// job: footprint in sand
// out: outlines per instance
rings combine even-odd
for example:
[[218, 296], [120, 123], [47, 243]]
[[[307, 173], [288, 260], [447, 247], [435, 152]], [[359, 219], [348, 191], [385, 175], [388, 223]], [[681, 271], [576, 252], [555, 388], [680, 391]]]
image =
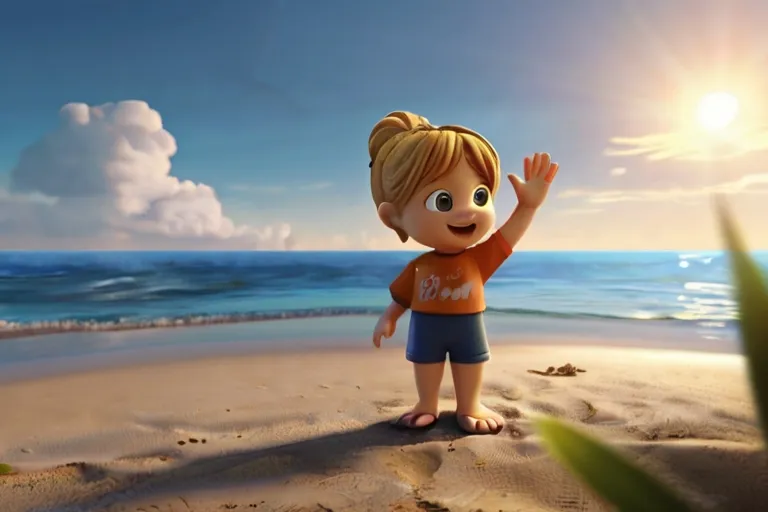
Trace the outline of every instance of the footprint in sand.
[[385, 456], [385, 467], [390, 471], [401, 481], [411, 486], [416, 487], [424, 484], [430, 481], [443, 464], [443, 454], [431, 448], [420, 446], [397, 450], [391, 449], [379, 453]]
[[484, 387], [485, 393], [503, 398], [504, 400], [513, 401], [521, 400], [523, 394], [522, 390], [516, 387], [510, 387], [497, 384], [490, 384]]
[[557, 390], [551, 382], [551, 381], [537, 377], [530, 377], [526, 376], [521, 379], [526, 382], [528, 390], [534, 393], [542, 393], [549, 392]]
[[524, 415], [518, 408], [504, 405], [496, 406], [495, 405], [494, 410], [504, 418], [508, 420], [521, 419]]
[[530, 406], [534, 411], [550, 415], [558, 418], [562, 418], [568, 415], [567, 414], [565, 409], [556, 405], [545, 402], [539, 401], [531, 401]]
[[391, 412], [392, 409], [405, 405], [404, 400], [397, 398], [399, 399], [394, 399], [379, 401], [373, 401], [372, 403], [376, 408], [378, 412], [383, 414]]

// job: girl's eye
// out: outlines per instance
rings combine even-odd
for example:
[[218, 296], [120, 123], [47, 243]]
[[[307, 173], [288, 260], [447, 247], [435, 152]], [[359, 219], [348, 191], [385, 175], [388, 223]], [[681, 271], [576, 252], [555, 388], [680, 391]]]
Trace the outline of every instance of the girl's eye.
[[451, 210], [453, 205], [453, 200], [451, 195], [448, 191], [440, 189], [441, 190], [434, 191], [427, 199], [425, 203], [426, 208], [431, 211], [447, 212]]
[[481, 207], [486, 205], [488, 203], [490, 196], [490, 191], [485, 187], [483, 186], [475, 190], [473, 197], [473, 201], [476, 205]]

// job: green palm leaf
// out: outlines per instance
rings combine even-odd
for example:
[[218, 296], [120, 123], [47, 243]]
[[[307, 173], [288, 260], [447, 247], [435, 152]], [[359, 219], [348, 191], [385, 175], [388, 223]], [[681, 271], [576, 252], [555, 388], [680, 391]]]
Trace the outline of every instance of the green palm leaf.
[[[693, 510], [665, 485], [627, 460], [612, 449], [572, 427], [553, 418], [542, 418], [537, 423], [541, 435], [552, 455], [599, 494], [623, 512], [642, 512], [650, 510], [661, 512], [682, 512]], [[765, 442], [768, 444], [768, 291], [765, 280], [756, 263], [750, 256], [724, 201], [719, 201], [718, 206], [718, 216], [730, 257], [732, 276], [740, 323], [740, 334], [744, 354], [747, 358], [750, 379]]]
[[749, 375], [765, 442], [768, 443], [768, 293], [766, 289], [765, 280], [756, 263], [749, 255], [742, 238], [729, 212], [725, 203], [722, 199], [718, 204], [718, 214], [721, 227], [730, 255], [732, 278], [735, 290], [735, 297], [738, 308], [742, 349], [747, 360]]
[[537, 421], [538, 430], [551, 454], [562, 464], [604, 498], [623, 512], [689, 512], [694, 510], [683, 501], [670, 489], [616, 452], [612, 449], [573, 427], [551, 417], [544, 417]]

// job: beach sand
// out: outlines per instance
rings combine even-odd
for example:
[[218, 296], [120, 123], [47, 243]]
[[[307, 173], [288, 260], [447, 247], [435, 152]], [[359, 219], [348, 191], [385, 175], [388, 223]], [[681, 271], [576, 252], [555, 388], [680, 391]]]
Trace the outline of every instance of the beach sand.
[[[435, 428], [421, 432], [397, 432], [386, 423], [406, 410], [415, 398], [411, 367], [404, 359], [402, 348], [243, 355], [137, 365], [7, 382], [0, 385], [0, 462], [10, 463], [18, 472], [0, 479], [3, 512], [42, 510], [175, 511], [257, 510], [262, 511], [468, 511], [611, 510], [559, 466], [543, 449], [530, 420], [538, 414], [551, 414], [575, 422], [653, 472], [703, 508], [732, 511], [759, 511], [768, 501], [768, 465], [761, 444], [741, 355], [619, 348], [529, 345], [496, 346], [486, 375], [485, 402], [508, 417], [508, 426], [499, 436], [466, 436], [447, 413]], [[526, 372], [571, 363], [587, 371], [574, 377], [545, 377]], [[441, 406], [447, 412], [453, 407], [450, 374], [446, 371]]]

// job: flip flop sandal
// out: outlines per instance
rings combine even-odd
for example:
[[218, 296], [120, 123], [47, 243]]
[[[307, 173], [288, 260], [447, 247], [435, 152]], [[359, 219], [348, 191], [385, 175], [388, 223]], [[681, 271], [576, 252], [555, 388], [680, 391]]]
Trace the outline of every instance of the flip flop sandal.
[[[434, 414], [428, 413], [419, 413], [407, 412], [391, 423], [392, 426], [398, 429], [407, 430], [424, 430], [435, 426], [437, 422], [437, 418]], [[418, 419], [426, 416], [432, 417], [433, 421], [425, 425], [415, 425]]]

